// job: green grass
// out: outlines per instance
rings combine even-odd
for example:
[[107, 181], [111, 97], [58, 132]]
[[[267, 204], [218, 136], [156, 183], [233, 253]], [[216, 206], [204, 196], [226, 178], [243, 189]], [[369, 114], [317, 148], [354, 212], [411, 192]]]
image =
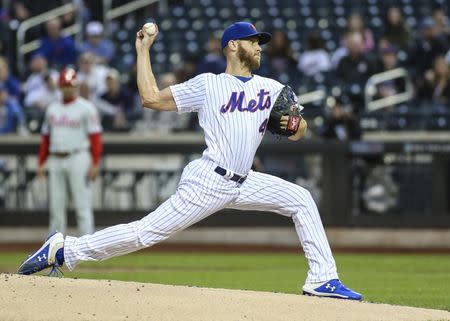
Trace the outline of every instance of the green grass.
[[[143, 252], [111, 259], [100, 263], [94, 262], [80, 264], [74, 272], [66, 272], [65, 277], [72, 277], [102, 279], [112, 279], [130, 281], [236, 289], [243, 289], [291, 293], [299, 293], [305, 278], [307, 266], [302, 254], [212, 254], [203, 253], [195, 254]], [[363, 293], [365, 301], [450, 310], [450, 255], [409, 255], [387, 254], [335, 254], [341, 280], [350, 287]], [[24, 253], [0, 254], [0, 272], [13, 272], [25, 256]]]

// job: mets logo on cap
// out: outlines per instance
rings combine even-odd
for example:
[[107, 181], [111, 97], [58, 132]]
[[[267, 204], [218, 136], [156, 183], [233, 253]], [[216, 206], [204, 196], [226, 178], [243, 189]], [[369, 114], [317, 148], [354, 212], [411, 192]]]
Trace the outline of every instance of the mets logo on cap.
[[252, 24], [251, 23], [251, 28], [255, 31], [257, 31], [256, 27]]

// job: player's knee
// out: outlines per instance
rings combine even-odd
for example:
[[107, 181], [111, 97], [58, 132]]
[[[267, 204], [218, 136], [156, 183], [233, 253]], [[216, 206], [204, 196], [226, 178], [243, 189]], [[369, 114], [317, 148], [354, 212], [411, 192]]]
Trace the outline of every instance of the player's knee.
[[294, 190], [296, 201], [296, 203], [298, 203], [303, 206], [308, 205], [304, 203], [309, 203], [314, 200], [313, 199], [311, 194], [307, 189], [300, 186], [296, 186], [296, 187]]
[[301, 186], [297, 185], [296, 184], [293, 190], [293, 191], [297, 196], [304, 197], [310, 197], [311, 194], [310, 193], [307, 189]]

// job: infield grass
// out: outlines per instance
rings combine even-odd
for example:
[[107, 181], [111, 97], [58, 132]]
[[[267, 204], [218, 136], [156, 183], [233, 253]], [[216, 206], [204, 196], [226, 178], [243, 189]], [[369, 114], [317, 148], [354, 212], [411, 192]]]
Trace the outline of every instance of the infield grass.
[[[66, 277], [118, 280], [233, 289], [243, 289], [276, 292], [299, 293], [306, 276], [307, 266], [303, 254], [281, 254], [267, 253], [263, 254], [195, 253], [164, 253], [147, 251], [99, 262], [81, 263], [74, 272], [65, 271]], [[450, 255], [368, 254], [339, 254], [335, 254], [341, 280], [349, 287], [362, 293], [365, 301], [450, 310]], [[0, 272], [15, 272], [21, 261], [26, 257], [26, 253], [0, 253]]]

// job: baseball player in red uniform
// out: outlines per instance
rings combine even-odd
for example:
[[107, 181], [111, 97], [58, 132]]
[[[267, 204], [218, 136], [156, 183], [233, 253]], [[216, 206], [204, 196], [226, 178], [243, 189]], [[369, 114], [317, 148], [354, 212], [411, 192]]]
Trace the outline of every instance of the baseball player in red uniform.
[[67, 220], [66, 215], [67, 198], [69, 189], [75, 210], [78, 226], [78, 230], [81, 235], [94, 233], [94, 222], [91, 201], [91, 183], [96, 177], [99, 171], [99, 165], [102, 148], [101, 134], [102, 130], [98, 114], [94, 104], [77, 95], [77, 77], [74, 69], [66, 68], [61, 71], [59, 77], [59, 85], [63, 93], [63, 102], [54, 102], [48, 107], [42, 128], [42, 137], [39, 155], [39, 164], [37, 174], [37, 178], [43, 178], [45, 162], [48, 158], [50, 212], [50, 230], [66, 231]]

